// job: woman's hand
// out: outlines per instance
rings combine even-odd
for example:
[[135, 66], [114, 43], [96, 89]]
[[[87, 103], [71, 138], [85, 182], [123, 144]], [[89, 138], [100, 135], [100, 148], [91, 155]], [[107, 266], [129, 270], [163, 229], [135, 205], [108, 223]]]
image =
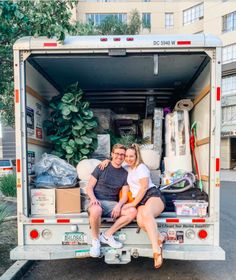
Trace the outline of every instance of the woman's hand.
[[117, 203], [115, 207], [113, 209], [111, 215], [112, 218], [118, 218], [120, 215], [121, 211], [121, 207], [120, 203]]
[[110, 161], [111, 160], [107, 159], [105, 160], [104, 160], [98, 165], [99, 169], [103, 170], [107, 167], [110, 162]]

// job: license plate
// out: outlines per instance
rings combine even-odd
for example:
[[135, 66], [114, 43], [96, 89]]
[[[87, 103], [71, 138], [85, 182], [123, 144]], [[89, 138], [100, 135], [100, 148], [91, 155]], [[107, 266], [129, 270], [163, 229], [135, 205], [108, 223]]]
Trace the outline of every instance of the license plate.
[[82, 258], [89, 257], [90, 256], [89, 251], [91, 250], [87, 249], [79, 249], [81, 250], [76, 250], [75, 252], [75, 256], [78, 258]]
[[81, 232], [65, 232], [63, 237], [62, 244], [65, 245], [74, 245], [87, 244], [87, 235], [85, 233]]

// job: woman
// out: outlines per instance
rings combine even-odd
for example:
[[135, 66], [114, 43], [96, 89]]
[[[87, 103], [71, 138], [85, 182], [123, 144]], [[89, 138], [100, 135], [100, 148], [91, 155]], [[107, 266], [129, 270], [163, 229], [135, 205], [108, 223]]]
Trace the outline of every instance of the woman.
[[[161, 214], [165, 207], [165, 203], [164, 199], [161, 194], [160, 190], [152, 183], [150, 176], [150, 171], [143, 162], [141, 156], [138, 144], [131, 144], [133, 145], [126, 150], [125, 160], [126, 166], [124, 166], [128, 172], [127, 181], [131, 191], [132, 195], [133, 201], [128, 203], [123, 206], [123, 209], [127, 209], [130, 207], [137, 207], [137, 222], [140, 228], [147, 232], [149, 239], [152, 245], [154, 262], [154, 267], [159, 268], [162, 264], [163, 260], [162, 253], [162, 245], [164, 238], [160, 234], [157, 228], [157, 224], [155, 218]], [[100, 165], [104, 167], [107, 165], [108, 159]]]

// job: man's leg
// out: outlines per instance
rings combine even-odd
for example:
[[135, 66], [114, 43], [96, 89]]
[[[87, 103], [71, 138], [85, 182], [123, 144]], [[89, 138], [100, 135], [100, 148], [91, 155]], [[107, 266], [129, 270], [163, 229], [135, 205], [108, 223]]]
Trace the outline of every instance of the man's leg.
[[104, 234], [105, 236], [109, 238], [111, 236], [118, 230], [125, 226], [131, 222], [136, 218], [137, 212], [136, 208], [134, 207], [132, 207], [126, 210], [121, 210], [121, 215], [115, 222]]
[[101, 224], [102, 208], [98, 205], [93, 205], [88, 209], [89, 215], [89, 219], [91, 228], [92, 242], [90, 250], [90, 256], [93, 257], [99, 257], [100, 255], [100, 250], [101, 246], [99, 238], [99, 229]]
[[97, 239], [98, 239], [99, 235], [99, 229], [101, 224], [102, 208], [98, 205], [93, 205], [88, 209], [89, 213], [89, 219], [91, 228], [91, 232], [92, 238]]

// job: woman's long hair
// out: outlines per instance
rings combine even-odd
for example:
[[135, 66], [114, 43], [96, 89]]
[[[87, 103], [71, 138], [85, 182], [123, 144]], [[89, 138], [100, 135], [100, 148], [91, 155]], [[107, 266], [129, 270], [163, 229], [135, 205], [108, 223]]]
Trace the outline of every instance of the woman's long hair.
[[128, 146], [127, 150], [130, 149], [135, 151], [136, 160], [135, 162], [135, 166], [136, 168], [139, 164], [143, 163], [143, 162], [140, 151], [139, 145], [135, 143], [134, 143], [129, 147]]

